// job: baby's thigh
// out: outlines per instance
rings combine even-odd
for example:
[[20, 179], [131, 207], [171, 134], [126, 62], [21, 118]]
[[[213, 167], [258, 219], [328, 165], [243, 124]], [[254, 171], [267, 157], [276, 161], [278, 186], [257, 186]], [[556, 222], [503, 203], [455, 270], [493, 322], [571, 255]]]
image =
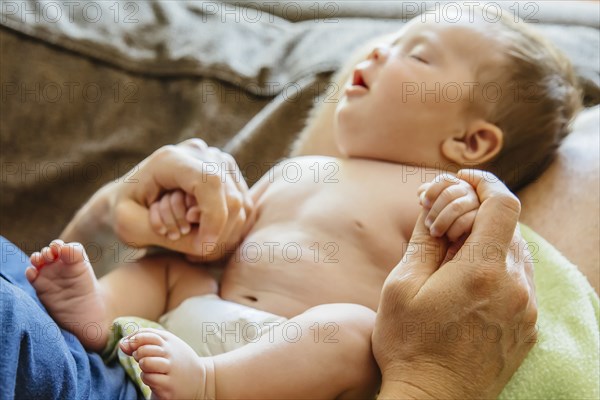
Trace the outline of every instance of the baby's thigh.
[[186, 299], [192, 297], [218, 293], [218, 283], [205, 266], [196, 264], [192, 264], [185, 260], [180, 258], [176, 258], [169, 263], [167, 273], [167, 312], [179, 306]]

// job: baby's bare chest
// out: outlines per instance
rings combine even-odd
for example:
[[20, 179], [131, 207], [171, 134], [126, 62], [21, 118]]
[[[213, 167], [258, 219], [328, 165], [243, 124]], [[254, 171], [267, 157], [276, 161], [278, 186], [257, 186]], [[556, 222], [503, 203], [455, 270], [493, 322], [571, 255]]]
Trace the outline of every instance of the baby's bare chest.
[[256, 222], [227, 264], [221, 284], [221, 294], [224, 298], [283, 315], [295, 315], [314, 305], [335, 302], [354, 302], [376, 309], [381, 286], [389, 271], [400, 261], [416, 219], [418, 208], [415, 183], [403, 184], [400, 170], [393, 165], [379, 165], [375, 162], [343, 160], [321, 157], [304, 157], [290, 160], [290, 165], [281, 164], [277, 167], [267, 188], [257, 201], [257, 218]]
[[411, 234], [418, 212], [418, 203], [416, 193], [416, 183], [404, 176], [403, 166], [367, 160], [343, 160], [326, 157], [302, 157], [288, 160], [282, 163], [273, 174], [271, 183], [258, 203], [260, 217], [255, 228], [259, 230], [263, 227], [281, 224], [288, 229], [291, 224], [297, 229], [323, 236], [331, 240], [337, 240], [349, 246], [361, 246], [367, 252], [381, 252], [385, 249], [391, 253], [398, 253], [394, 248]]

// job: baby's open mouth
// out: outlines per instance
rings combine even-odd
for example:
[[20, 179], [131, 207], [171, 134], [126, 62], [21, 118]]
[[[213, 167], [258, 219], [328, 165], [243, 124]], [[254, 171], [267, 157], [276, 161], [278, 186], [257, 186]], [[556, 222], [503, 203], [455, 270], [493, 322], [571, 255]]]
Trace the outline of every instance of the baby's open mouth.
[[361, 86], [367, 89], [368, 89], [368, 86], [363, 78], [362, 71], [358, 69], [357, 68], [354, 72], [353, 76], [352, 85], [355, 86]]
[[369, 91], [369, 87], [363, 76], [362, 69], [355, 69], [352, 76], [352, 80], [349, 84], [345, 89], [345, 94], [348, 98], [353, 97], [361, 96], [367, 94]]

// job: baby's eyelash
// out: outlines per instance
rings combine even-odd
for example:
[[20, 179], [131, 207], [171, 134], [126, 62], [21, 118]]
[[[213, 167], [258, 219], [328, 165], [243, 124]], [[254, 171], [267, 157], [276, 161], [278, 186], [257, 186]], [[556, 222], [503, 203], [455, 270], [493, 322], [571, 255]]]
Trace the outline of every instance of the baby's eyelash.
[[414, 54], [413, 54], [409, 56], [419, 61], [420, 62], [427, 64], [429, 64], [429, 62], [418, 55]]

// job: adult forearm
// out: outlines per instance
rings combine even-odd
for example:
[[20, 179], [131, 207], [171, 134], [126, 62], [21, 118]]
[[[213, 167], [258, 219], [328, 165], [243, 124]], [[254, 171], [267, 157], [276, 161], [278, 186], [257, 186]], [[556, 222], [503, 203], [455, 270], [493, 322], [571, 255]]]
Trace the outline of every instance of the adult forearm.
[[114, 182], [106, 185], [96, 192], [78, 211], [60, 235], [60, 239], [66, 242], [79, 242], [84, 244], [92, 242], [102, 241], [109, 237], [116, 238], [112, 224], [112, 216], [111, 203], [115, 193], [116, 188]]

